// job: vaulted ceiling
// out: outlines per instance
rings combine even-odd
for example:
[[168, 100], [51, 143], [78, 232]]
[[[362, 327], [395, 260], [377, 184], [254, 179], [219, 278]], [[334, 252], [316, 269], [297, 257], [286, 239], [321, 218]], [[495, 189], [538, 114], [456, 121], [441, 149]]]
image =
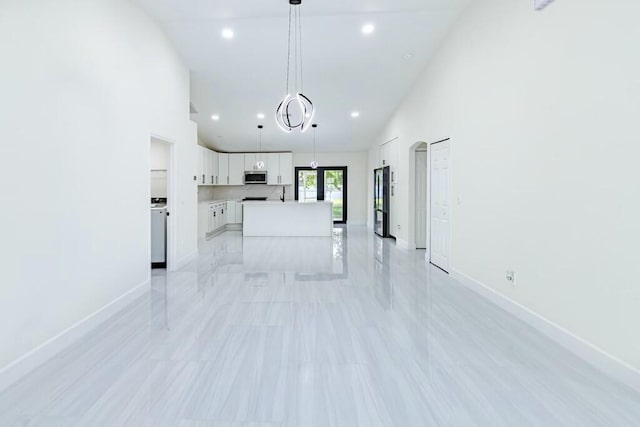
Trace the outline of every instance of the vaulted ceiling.
[[[469, 0], [303, 0], [301, 7], [305, 93], [314, 101], [317, 113], [314, 120], [318, 125], [318, 151], [354, 151], [367, 149], [375, 135], [389, 118], [434, 53], [445, 34]], [[264, 150], [309, 151], [314, 132], [285, 134], [275, 125], [275, 111], [286, 90], [286, 72], [289, 5], [287, 0], [134, 0], [159, 21], [191, 70], [191, 102], [198, 112], [191, 117], [199, 126], [199, 136], [210, 147], [225, 151], [256, 151], [258, 144], [257, 124], [264, 124]], [[375, 26], [373, 34], [365, 35], [361, 30], [366, 23]], [[224, 29], [232, 29], [234, 36], [230, 40], [221, 36]], [[356, 119], [350, 115], [355, 110], [361, 114]], [[257, 118], [258, 112], [267, 116], [262, 121]], [[212, 115], [219, 115], [219, 121], [212, 120]]]

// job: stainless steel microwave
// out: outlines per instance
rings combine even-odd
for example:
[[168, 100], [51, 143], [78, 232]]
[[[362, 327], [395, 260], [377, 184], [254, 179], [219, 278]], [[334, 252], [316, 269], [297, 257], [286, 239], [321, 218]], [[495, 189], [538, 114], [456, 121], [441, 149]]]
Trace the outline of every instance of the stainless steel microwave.
[[246, 171], [244, 177], [244, 184], [267, 184], [267, 171]]

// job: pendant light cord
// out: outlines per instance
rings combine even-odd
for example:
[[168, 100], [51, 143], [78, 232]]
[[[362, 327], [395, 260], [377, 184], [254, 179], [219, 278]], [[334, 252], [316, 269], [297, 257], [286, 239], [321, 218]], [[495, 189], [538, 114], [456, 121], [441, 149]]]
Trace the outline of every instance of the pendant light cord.
[[299, 79], [298, 68], [298, 62], [299, 58], [298, 54], [299, 50], [298, 41], [299, 43], [298, 37], [298, 33], [297, 29], [298, 25], [298, 18], [299, 10], [297, 7], [294, 12], [294, 20], [293, 27], [294, 33], [293, 37], [294, 41], [294, 75], [295, 93], [299, 92], [298, 87], [299, 89], [298, 83]]
[[289, 19], [288, 42], [288, 54], [287, 61], [286, 84], [286, 88], [287, 86], [286, 93], [290, 95], [290, 71], [291, 65], [290, 67], [291, 55], [291, 36], [292, 18], [293, 6], [290, 6], [289, 15]]
[[302, 28], [300, 16], [300, 8], [298, 8], [298, 29], [299, 47], [299, 51], [300, 73], [300, 84], [301, 82], [300, 91], [302, 93], [304, 93], [303, 66], [303, 59], [302, 54], [303, 50], [302, 45]]
[[[302, 45], [302, 27], [299, 7], [290, 6], [289, 15], [288, 42], [287, 67], [286, 80], [287, 94], [290, 94], [291, 84], [291, 80], [292, 56], [293, 58], [294, 79], [293, 86], [296, 93], [304, 93], [304, 83]], [[292, 50], [292, 43], [293, 45], [293, 53]]]

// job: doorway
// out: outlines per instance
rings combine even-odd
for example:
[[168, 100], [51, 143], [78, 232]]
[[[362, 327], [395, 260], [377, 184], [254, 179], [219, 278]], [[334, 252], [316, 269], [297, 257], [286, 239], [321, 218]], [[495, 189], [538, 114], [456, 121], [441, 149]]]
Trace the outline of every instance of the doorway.
[[428, 186], [428, 147], [426, 143], [421, 143], [415, 150], [415, 237], [414, 235], [416, 249], [427, 249], [427, 208]]
[[449, 139], [430, 144], [429, 205], [430, 209], [430, 223], [429, 242], [430, 262], [437, 267], [448, 273], [450, 269], [451, 249], [451, 209], [452, 205], [451, 188], [451, 144]]
[[173, 144], [152, 136], [150, 143], [149, 159], [150, 181], [150, 195], [149, 199], [150, 205], [150, 261], [151, 269], [170, 269], [173, 258], [173, 228], [170, 223], [170, 208], [173, 203], [172, 190], [172, 178], [171, 174], [173, 158]]
[[296, 180], [295, 191], [295, 200], [302, 202], [331, 201], [333, 205], [333, 219], [335, 224], [346, 224], [348, 216], [347, 189], [347, 167], [318, 167], [316, 170], [309, 167], [295, 167]]

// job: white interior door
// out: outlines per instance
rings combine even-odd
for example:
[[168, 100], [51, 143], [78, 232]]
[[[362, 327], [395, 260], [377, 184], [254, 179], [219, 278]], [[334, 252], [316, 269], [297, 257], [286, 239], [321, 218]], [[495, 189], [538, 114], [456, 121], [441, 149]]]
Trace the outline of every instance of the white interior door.
[[431, 145], [430, 202], [430, 262], [448, 273], [450, 268], [451, 246], [451, 150], [450, 141], [442, 141]]

